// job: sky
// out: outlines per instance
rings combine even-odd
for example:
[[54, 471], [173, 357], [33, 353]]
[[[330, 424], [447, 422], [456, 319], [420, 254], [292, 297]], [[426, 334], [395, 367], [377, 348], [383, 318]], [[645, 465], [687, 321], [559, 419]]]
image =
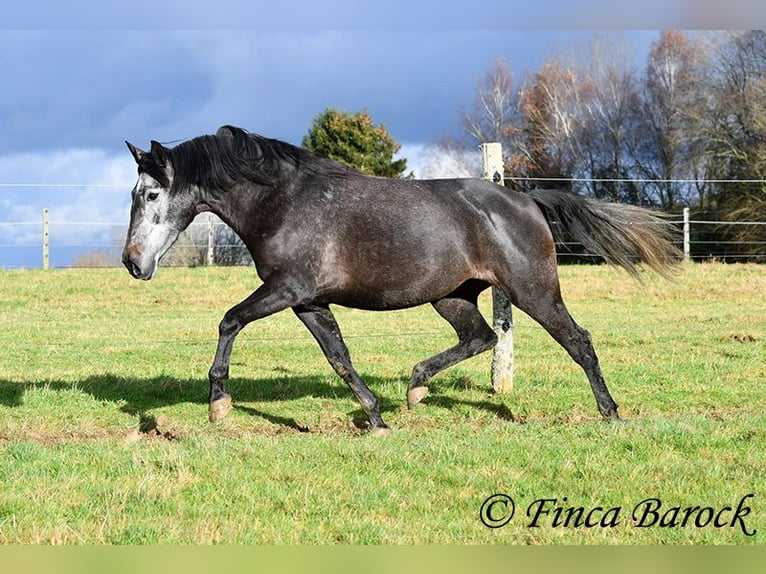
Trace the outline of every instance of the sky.
[[[145, 149], [151, 140], [176, 142], [214, 131], [224, 123], [299, 145], [315, 116], [330, 107], [352, 112], [367, 109], [373, 118], [385, 125], [418, 175], [422, 149], [442, 137], [460, 135], [460, 111], [471, 104], [477, 82], [497, 58], [503, 58], [519, 78], [556, 54], [585, 45], [596, 30], [621, 35], [640, 66], [659, 29], [681, 23], [690, 12], [687, 3], [649, 0], [640, 7], [624, 7], [614, 19], [605, 18], [599, 0], [576, 3], [554, 0], [521, 3], [511, 0], [350, 2], [272, 2], [223, 0], [213, 3], [191, 3], [186, 0], [115, 3], [104, 10], [104, 1], [80, 0], [65, 3], [30, 0], [5, 6], [0, 34], [0, 268], [40, 265], [40, 217], [44, 206], [50, 210], [53, 265], [68, 266], [73, 253], [114, 243], [128, 219], [130, 191], [135, 181], [135, 165], [124, 144], [125, 139]], [[646, 8], [656, 4], [666, 19], [662, 24], [649, 21]], [[722, 15], [712, 11], [710, 20], [722, 22]]]

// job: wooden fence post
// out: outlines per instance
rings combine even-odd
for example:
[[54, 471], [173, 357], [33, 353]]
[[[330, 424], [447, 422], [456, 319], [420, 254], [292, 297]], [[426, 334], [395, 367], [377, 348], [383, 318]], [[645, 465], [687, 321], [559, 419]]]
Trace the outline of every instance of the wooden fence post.
[[206, 261], [206, 265], [211, 266], [214, 264], [214, 256], [215, 234], [213, 221], [213, 217], [212, 213], [208, 213], [208, 231], [207, 246]]
[[49, 212], [47, 208], [44, 208], [42, 212], [42, 265], [44, 270], [48, 270], [50, 258], [49, 255]]
[[[510, 301], [506, 295], [500, 290], [492, 288], [493, 304], [493, 328], [498, 338], [497, 344], [493, 352], [491, 372], [491, 381], [493, 390], [498, 393], [511, 391], [513, 387], [514, 365], [513, 332], [512, 309]], [[502, 148], [500, 143], [481, 144], [483, 171], [483, 177], [503, 186], [503, 169]]]
[[690, 210], [688, 207], [684, 207], [683, 212], [683, 255], [684, 261], [688, 261], [690, 258]]

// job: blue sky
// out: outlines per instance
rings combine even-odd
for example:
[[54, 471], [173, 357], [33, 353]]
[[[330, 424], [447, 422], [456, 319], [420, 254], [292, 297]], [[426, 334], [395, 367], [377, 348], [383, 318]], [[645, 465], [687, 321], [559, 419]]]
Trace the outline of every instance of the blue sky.
[[[458, 130], [461, 106], [470, 104], [477, 80], [496, 58], [505, 58], [518, 74], [533, 70], [558, 51], [588, 42], [591, 31], [415, 31], [343, 30], [298, 32], [218, 31], [0, 31], [0, 64], [6, 75], [14, 78], [0, 90], [0, 111], [4, 128], [0, 133], [0, 155], [89, 147], [115, 151], [123, 149], [123, 139], [173, 141], [214, 131], [219, 124], [232, 123], [269, 136], [299, 143], [314, 116], [329, 106], [350, 110], [368, 108], [374, 119], [384, 122], [397, 140], [407, 144], [429, 142]], [[650, 32], [621, 32], [640, 54], [658, 33]]]
[[[0, 29], [0, 69], [4, 75], [0, 92], [0, 268], [38, 264], [37, 226], [7, 226], [9, 222], [37, 221], [42, 207], [49, 207], [56, 226], [51, 240], [74, 245], [113, 243], [115, 231], [107, 226], [97, 230], [73, 222], [127, 222], [129, 191], [135, 180], [135, 166], [123, 143], [127, 139], [144, 148], [150, 139], [171, 142], [213, 132], [220, 124], [235, 124], [261, 134], [299, 144], [313, 117], [329, 106], [354, 112], [366, 108], [376, 121], [384, 123], [416, 169], [418, 150], [441, 137], [460, 134], [460, 107], [470, 106], [477, 81], [497, 57], [505, 59], [518, 76], [537, 69], [548, 57], [586, 44], [594, 28], [667, 27], [682, 23], [686, 3], [645, 1], [640, 7], [624, 7], [610, 20], [599, 1], [539, 0], [533, 4], [509, 1], [457, 2], [428, 0], [424, 2], [298, 2], [283, 3], [225, 0], [205, 5], [180, 1], [111, 3], [105, 11], [103, 0], [62, 3], [30, 0], [5, 6]], [[639, 66], [658, 31], [621, 31]], [[653, 5], [661, 6], [665, 21], [654, 23], [647, 19]], [[70, 184], [77, 187], [15, 187], [10, 184]]]

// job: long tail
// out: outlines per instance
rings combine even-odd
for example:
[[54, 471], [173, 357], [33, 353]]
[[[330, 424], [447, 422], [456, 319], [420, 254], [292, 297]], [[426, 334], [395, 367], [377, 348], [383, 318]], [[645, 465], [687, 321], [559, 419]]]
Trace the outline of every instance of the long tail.
[[676, 234], [676, 228], [662, 215], [641, 207], [589, 199], [568, 192], [549, 190], [533, 190], [528, 194], [544, 213], [556, 241], [564, 241], [567, 235], [584, 245], [588, 251], [601, 256], [609, 263], [623, 268], [640, 281], [641, 264], [645, 264], [666, 278], [673, 276], [682, 258], [681, 253], [673, 244], [672, 240]]

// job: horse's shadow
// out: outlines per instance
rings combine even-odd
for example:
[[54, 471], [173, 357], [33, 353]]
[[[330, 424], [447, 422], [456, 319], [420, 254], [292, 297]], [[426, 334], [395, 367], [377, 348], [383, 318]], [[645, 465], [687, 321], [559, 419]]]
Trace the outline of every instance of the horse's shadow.
[[[15, 407], [23, 405], [25, 392], [33, 390], [66, 391], [76, 390], [90, 395], [100, 402], [115, 404], [120, 411], [140, 417], [141, 425], [151, 424], [153, 419], [152, 412], [170, 406], [186, 403], [207, 406], [209, 387], [207, 380], [196, 378], [184, 380], [173, 377], [160, 376], [144, 378], [119, 376], [114, 374], [102, 374], [75, 381], [18, 382], [0, 379], [0, 405]], [[277, 415], [253, 406], [253, 403], [297, 400], [306, 397], [333, 399], [349, 398], [351, 392], [339, 381], [338, 385], [331, 384], [322, 376], [306, 376], [286, 375], [259, 379], [232, 379], [227, 386], [234, 399], [234, 408], [269, 421], [274, 424], [302, 431], [307, 429], [294, 419]], [[381, 399], [381, 411], [393, 410], [397, 407], [394, 401]], [[357, 412], [352, 413], [354, 420], [361, 420], [363, 413], [360, 407]]]
[[[142, 424], [153, 419], [152, 412], [170, 406], [187, 403], [207, 406], [208, 380], [199, 378], [186, 380], [163, 376], [143, 378], [104, 374], [77, 381], [24, 382], [0, 380], [0, 405], [18, 407], [24, 404], [24, 394], [31, 390], [69, 391], [76, 390], [90, 395], [98, 401], [115, 404], [120, 411], [138, 416]], [[276, 425], [304, 432], [309, 430], [295, 419], [276, 414], [261, 406], [273, 402], [290, 401], [308, 397], [338, 401], [353, 399], [351, 392], [339, 379], [336, 383], [325, 377], [286, 374], [282, 376], [257, 379], [232, 379], [227, 387], [234, 399], [234, 409], [268, 421]], [[429, 395], [428, 402], [434, 406], [450, 409], [460, 404], [487, 411], [504, 420], [517, 421], [506, 405], [487, 400], [471, 401], [437, 393]], [[389, 397], [377, 391], [382, 413], [400, 411], [405, 403], [405, 397]], [[366, 417], [361, 407], [356, 407], [348, 414], [357, 426], [364, 428]], [[373, 389], [384, 386], [403, 382], [399, 380], [367, 377], [367, 381]], [[257, 409], [252, 403], [260, 404]]]

